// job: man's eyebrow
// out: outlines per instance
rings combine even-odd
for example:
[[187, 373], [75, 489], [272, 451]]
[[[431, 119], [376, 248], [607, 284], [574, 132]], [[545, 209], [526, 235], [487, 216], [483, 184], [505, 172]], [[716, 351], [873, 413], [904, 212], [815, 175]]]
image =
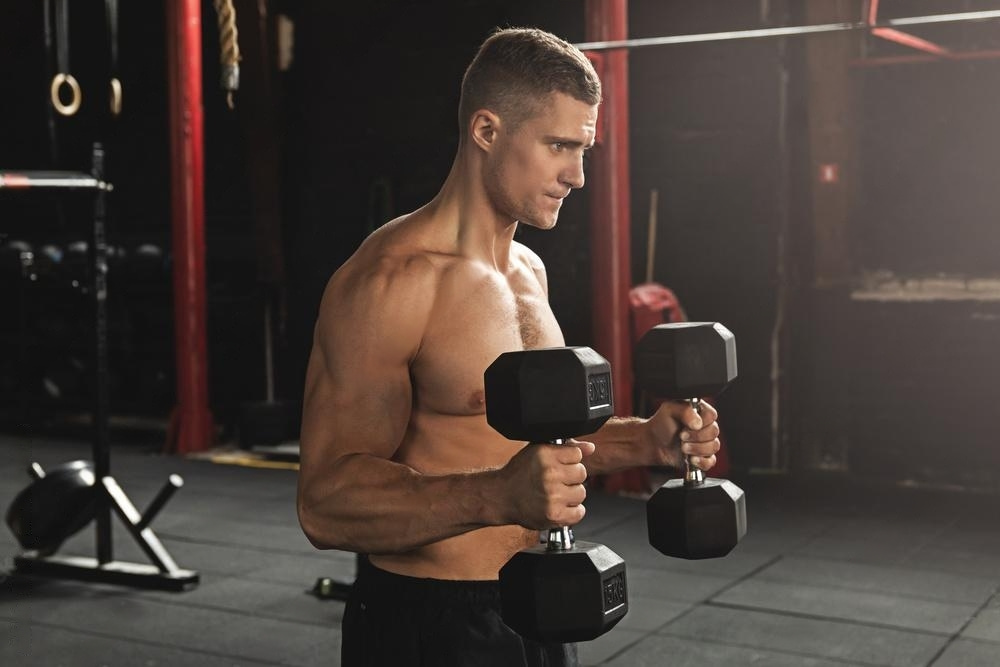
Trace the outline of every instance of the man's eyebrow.
[[583, 147], [585, 149], [589, 149], [594, 145], [593, 143], [585, 144], [581, 141], [573, 139], [553, 135], [544, 137], [545, 143], [561, 143], [573, 148]]

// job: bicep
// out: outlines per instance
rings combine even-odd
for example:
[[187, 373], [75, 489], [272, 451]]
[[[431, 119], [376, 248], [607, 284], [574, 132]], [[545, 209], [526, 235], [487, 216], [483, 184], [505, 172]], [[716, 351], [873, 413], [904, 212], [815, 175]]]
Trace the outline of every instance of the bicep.
[[412, 392], [409, 363], [421, 338], [420, 317], [413, 310], [413, 300], [405, 301], [407, 294], [375, 284], [354, 290], [345, 288], [342, 295], [324, 296], [307, 372], [300, 443], [300, 474], [305, 481], [325, 477], [334, 470], [338, 461], [349, 455], [364, 454], [390, 460], [402, 442], [410, 416]]
[[351, 349], [351, 345], [329, 341], [317, 341], [310, 359], [307, 375], [301, 438], [301, 453], [303, 466], [309, 468], [331, 464], [347, 454], [363, 453], [390, 459], [401, 442], [410, 414], [411, 392], [408, 369], [405, 362], [394, 363], [369, 350]]

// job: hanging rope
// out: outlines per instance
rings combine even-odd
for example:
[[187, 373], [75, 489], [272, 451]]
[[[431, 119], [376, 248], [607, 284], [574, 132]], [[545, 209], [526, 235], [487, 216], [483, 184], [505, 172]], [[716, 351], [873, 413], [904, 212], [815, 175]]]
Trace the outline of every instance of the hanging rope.
[[238, 43], [238, 36], [235, 7], [232, 0], [212, 0], [217, 14], [219, 30], [221, 74], [220, 79], [221, 87], [227, 94], [227, 104], [230, 109], [234, 109], [234, 93], [239, 89], [239, 62], [241, 58]]

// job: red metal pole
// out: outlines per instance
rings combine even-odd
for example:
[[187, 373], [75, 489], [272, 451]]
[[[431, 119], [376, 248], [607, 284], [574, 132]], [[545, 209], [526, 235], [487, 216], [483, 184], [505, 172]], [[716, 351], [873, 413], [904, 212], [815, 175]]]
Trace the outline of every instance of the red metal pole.
[[[597, 144], [593, 152], [589, 170], [591, 211], [591, 254], [592, 260], [593, 328], [595, 349], [610, 361], [614, 375], [614, 398], [617, 415], [633, 414], [633, 380], [628, 292], [632, 283], [631, 267], [628, 77], [627, 49], [619, 49], [603, 53], [600, 59], [603, 95]], [[627, 0], [586, 0], [586, 41], [627, 40]]]
[[177, 394], [177, 405], [172, 416], [168, 448], [180, 454], [206, 450], [211, 446], [212, 419], [208, 406], [205, 254], [204, 233], [204, 189], [201, 27], [201, 8], [199, 0], [168, 0], [167, 5], [167, 32], [171, 158], [172, 226], [173, 274]]
[[[633, 415], [633, 379], [629, 300], [628, 295], [632, 283], [630, 254], [631, 250], [628, 77], [628, 50], [617, 49], [599, 54], [600, 58], [592, 58], [601, 76], [603, 97], [596, 145], [593, 151], [589, 175], [591, 199], [592, 319], [595, 349], [608, 359], [613, 369], [615, 409], [618, 415]], [[586, 0], [585, 7], [586, 41], [627, 40], [628, 0]], [[644, 467], [605, 476], [600, 482], [604, 490], [611, 493], [649, 491], [649, 475]]]

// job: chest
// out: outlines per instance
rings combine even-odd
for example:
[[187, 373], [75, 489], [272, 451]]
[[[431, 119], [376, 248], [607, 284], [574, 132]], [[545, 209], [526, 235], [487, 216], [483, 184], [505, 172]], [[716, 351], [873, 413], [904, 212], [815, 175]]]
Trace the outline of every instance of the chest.
[[501, 354], [506, 351], [563, 345], [561, 332], [540, 285], [511, 285], [485, 280], [465, 290], [447, 291], [436, 306], [417, 359], [411, 368], [415, 407], [445, 414], [480, 414], [486, 410], [482, 376], [486, 368]]

